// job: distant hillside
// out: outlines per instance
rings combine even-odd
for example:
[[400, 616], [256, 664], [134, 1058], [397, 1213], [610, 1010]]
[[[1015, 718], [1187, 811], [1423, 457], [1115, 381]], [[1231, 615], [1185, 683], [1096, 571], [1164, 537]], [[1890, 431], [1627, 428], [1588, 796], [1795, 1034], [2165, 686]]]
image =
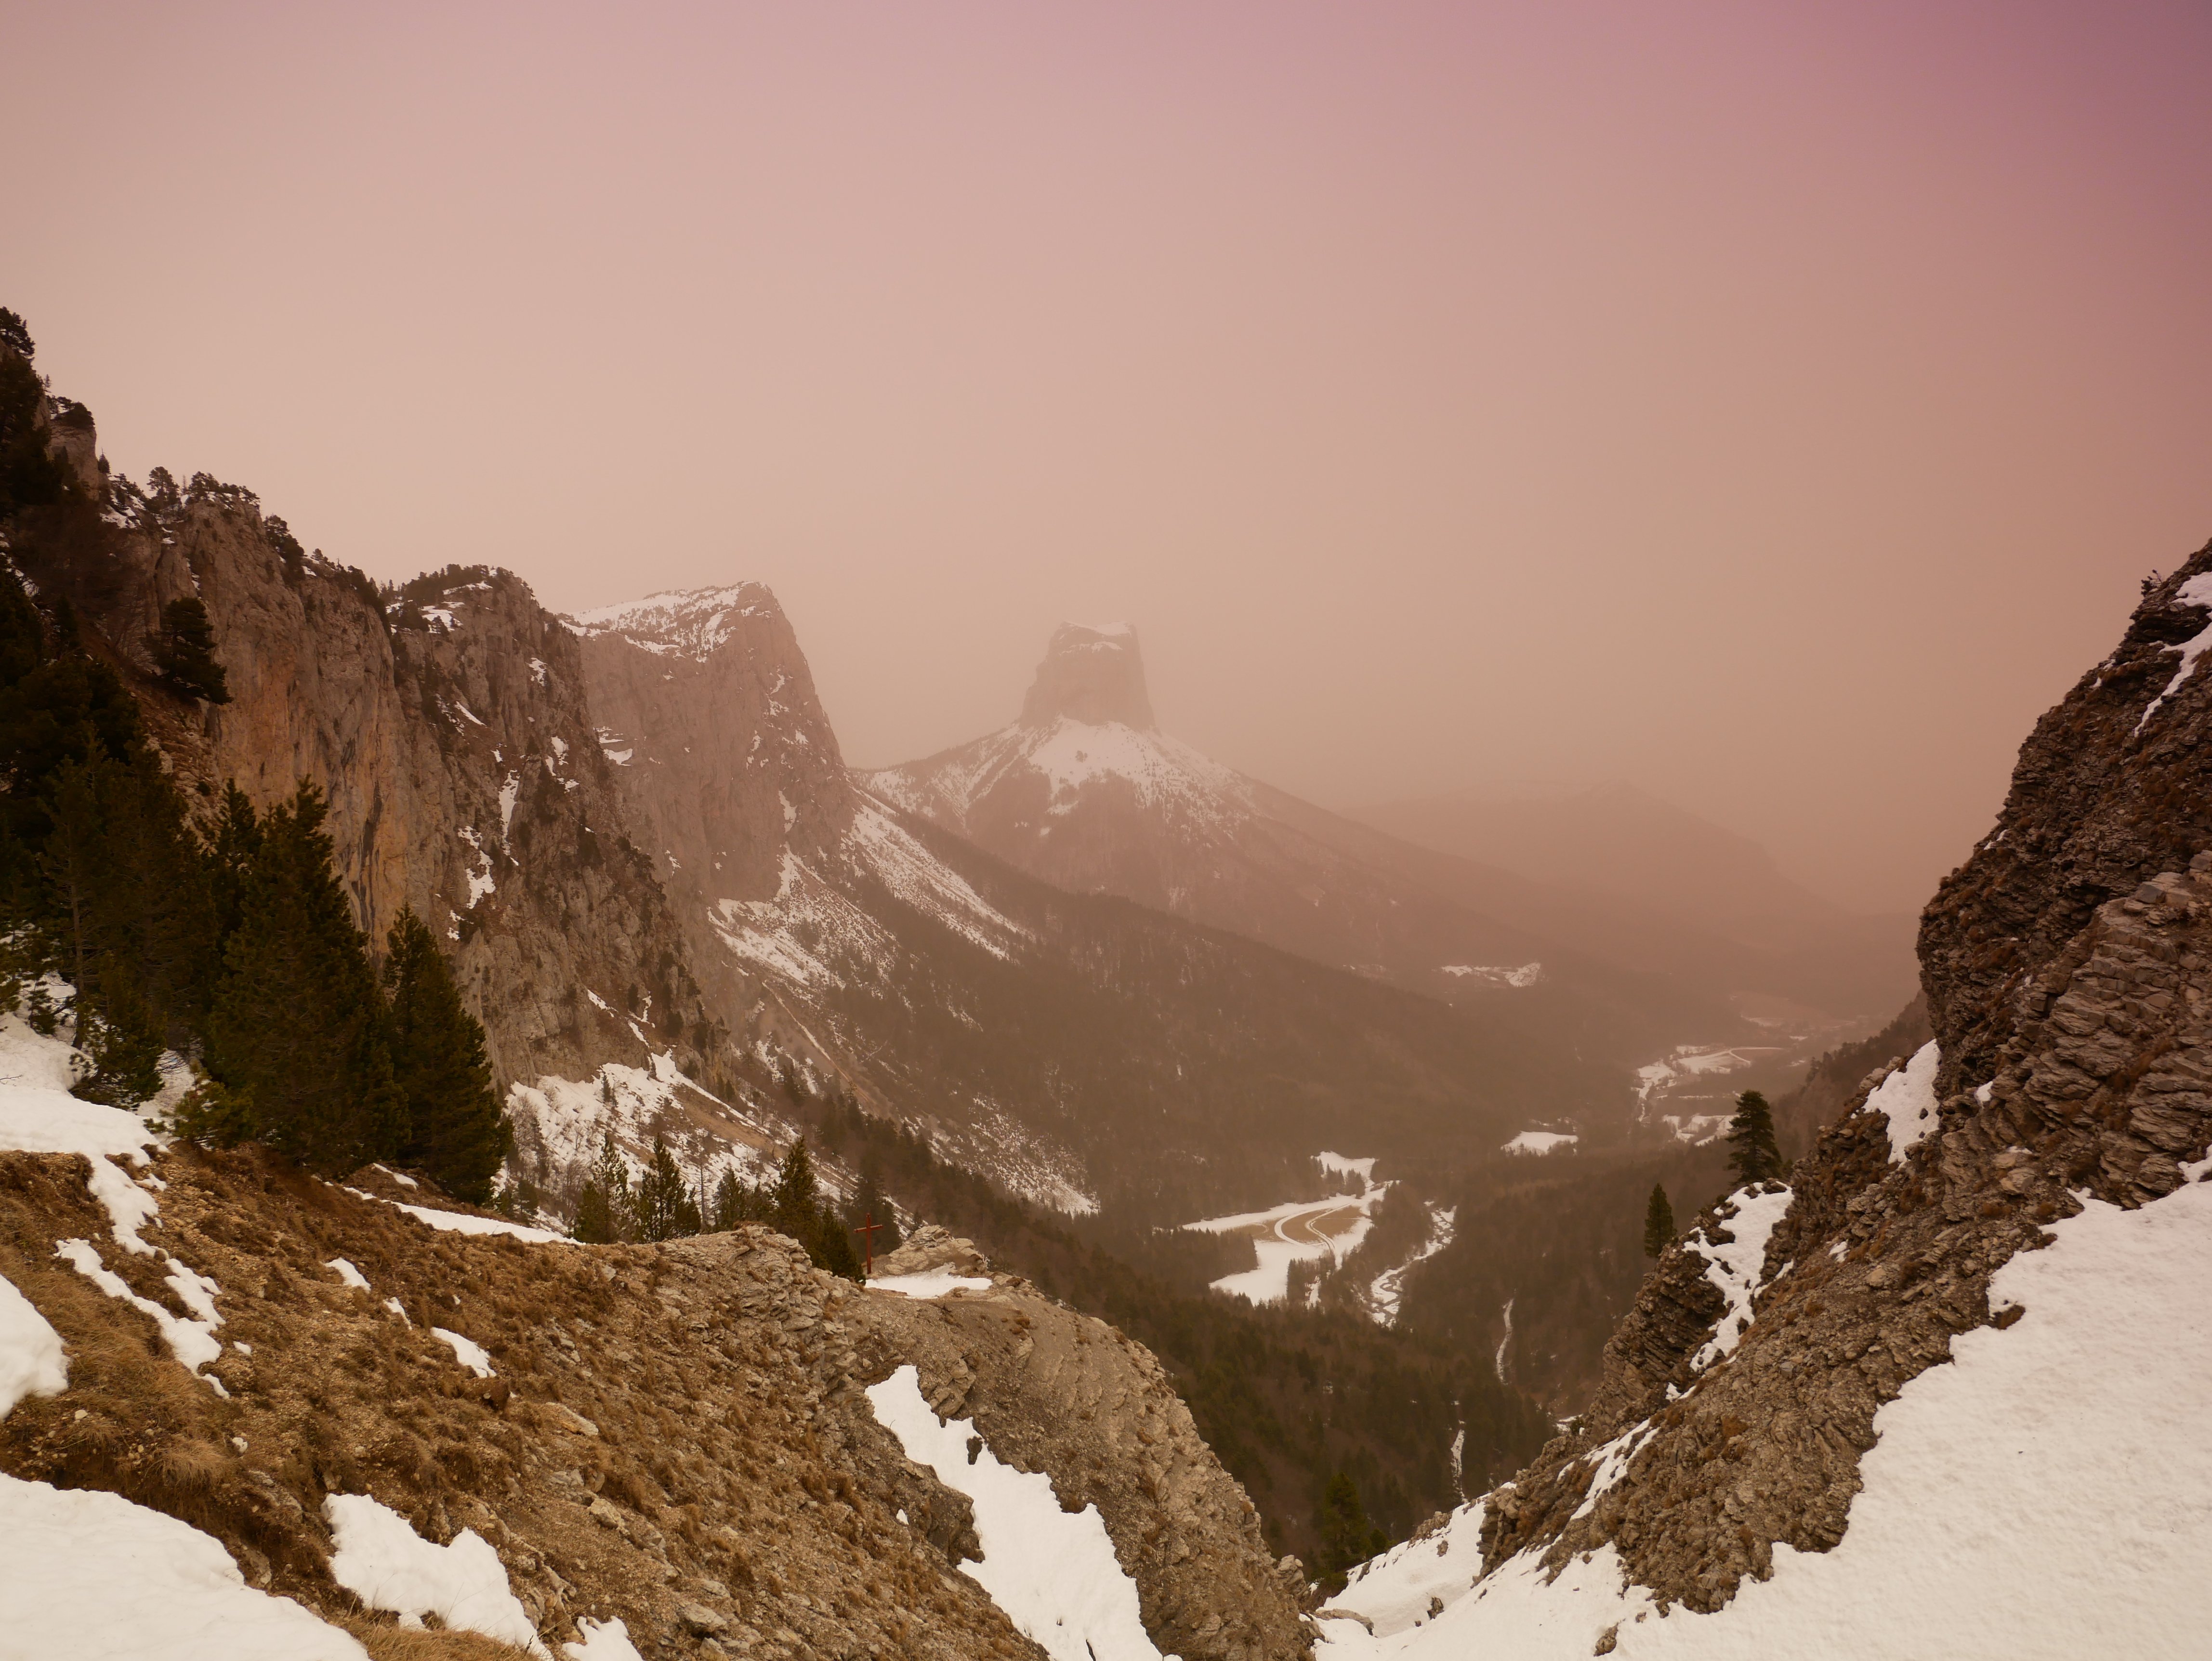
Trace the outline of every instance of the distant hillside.
[[[999, 731], [933, 757], [860, 776], [866, 788], [1066, 890], [1111, 894], [1457, 1002], [1480, 1002], [1544, 981], [1585, 1007], [1584, 1051], [1634, 1066], [1689, 1041], [1736, 1042], [1733, 1001], [1744, 993], [1778, 996], [1844, 1019], [1879, 1020], [1911, 995], [1910, 920], [1856, 920], [1787, 883], [1756, 847], [1707, 825], [1705, 842], [1679, 827], [1646, 833], [1634, 824], [1533, 869], [1341, 817], [1231, 770], [1159, 730], [1153, 718], [1135, 632], [1125, 624], [1064, 625], [1054, 635], [1018, 719]], [[1732, 866], [1750, 871], [1747, 893], [1711, 906], [1724, 922], [1677, 898], [1664, 870], [1695, 867], [1694, 892], [1725, 894]]]
[[[1682, 939], [1717, 936], [1750, 948], [1764, 960], [1760, 989], [1808, 999], [1835, 1013], [1875, 1017], [1893, 1009], [1911, 995], [1913, 983], [1911, 916], [1854, 914], [1790, 879], [1759, 843], [1630, 785], [1618, 782], [1581, 790], [1492, 796], [1469, 792], [1382, 803], [1355, 810], [1349, 817], [1397, 838], [1465, 861], [1509, 871], [1527, 880], [1629, 906], [1627, 934], [1642, 934], [1655, 919]], [[1633, 962], [1645, 948], [1626, 939], [1616, 948]]]

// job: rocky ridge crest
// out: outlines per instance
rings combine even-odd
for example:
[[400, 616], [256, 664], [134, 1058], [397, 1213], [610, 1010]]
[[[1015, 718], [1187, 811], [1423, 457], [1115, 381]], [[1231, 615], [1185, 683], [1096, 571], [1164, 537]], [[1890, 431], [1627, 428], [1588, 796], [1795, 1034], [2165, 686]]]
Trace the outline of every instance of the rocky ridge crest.
[[[2155, 1202], [2199, 1169], [2212, 1133], [2212, 846], [2203, 745], [2212, 734], [2212, 680], [2195, 673], [2195, 644], [2212, 636], [2211, 546], [2147, 593], [2118, 648], [2043, 718], [2025, 745], [1999, 824], [1940, 889], [1921, 922], [1922, 979], [1936, 1037], [1929, 1052], [1875, 1068], [1790, 1176], [1787, 1193], [1741, 1193], [1708, 1211], [1665, 1253], [1607, 1349], [1605, 1382], [1589, 1411], [1489, 1504], [1483, 1528], [1486, 1569], [1527, 1551], [1553, 1567], [1609, 1541], [1633, 1580], [1697, 1610], [1724, 1604], [1746, 1577], [1770, 1573], [1774, 1543], [1823, 1551], [1843, 1538], [1876, 1411], [1972, 1325], [2008, 1326], [2022, 1311], [1989, 1306], [1990, 1275], [2016, 1252], [2047, 1243], [2041, 1226], [2080, 1210], [2084, 1194], [2128, 1208]], [[1714, 1264], [1755, 1213], [1773, 1225], [1735, 1291]]]
[[[412, 906], [447, 943], [502, 1080], [590, 1072], [605, 1060], [636, 1064], [659, 1050], [691, 1072], [707, 1068], [725, 1045], [681, 959], [666, 948], [674, 934], [665, 896], [625, 833], [623, 806], [593, 735], [576, 642], [512, 575], [477, 567], [418, 580], [390, 603], [360, 574], [305, 551], [250, 492], [201, 477], [185, 488], [149, 491], [103, 474], [100, 503], [72, 502], [19, 514], [9, 557], [44, 598], [68, 598], [91, 644], [122, 669], [188, 799], [210, 808], [233, 779], [262, 808], [289, 797], [302, 776], [324, 789], [338, 871], [361, 924], [377, 942], [403, 906]], [[180, 698], [160, 684], [146, 643], [166, 604], [191, 596], [205, 604], [232, 696], [221, 706]]]
[[[198, 1379], [167, 1354], [149, 1316], [118, 1305], [55, 1251], [62, 1237], [106, 1242], [107, 1223], [76, 1157], [0, 1153], [0, 1270], [61, 1335], [70, 1361], [64, 1390], [21, 1402], [0, 1426], [0, 1467], [18, 1478], [117, 1492], [220, 1539], [252, 1585], [289, 1596], [370, 1638], [392, 1632], [331, 1579], [327, 1495], [371, 1494], [437, 1544], [469, 1528], [491, 1543], [534, 1627], [552, 1645], [576, 1638], [578, 1620], [619, 1617], [647, 1657], [1041, 1656], [959, 1565], [977, 1555], [971, 1501], [911, 1461], [875, 1417], [862, 1388], [909, 1363], [939, 1413], [971, 1418], [1000, 1458], [1049, 1475], [1066, 1508], [1097, 1503], [1157, 1642], [1191, 1661], [1252, 1661], [1305, 1653], [1310, 1643], [1290, 1585], [1268, 1560], [1249, 1500], [1214, 1461], [1148, 1352], [950, 1244], [987, 1287], [927, 1300], [857, 1287], [813, 1269], [792, 1240], [758, 1226], [658, 1246], [585, 1247], [432, 1230], [379, 1196], [440, 1204], [372, 1171], [373, 1194], [314, 1182], [252, 1150], [215, 1154], [178, 1144], [154, 1158], [163, 1187], [152, 1240], [206, 1281], [221, 1320], [222, 1353]], [[109, 1269], [150, 1306], [177, 1302], [155, 1260], [103, 1246]], [[425, 1636], [406, 1655], [507, 1653]], [[491, 1376], [478, 1376], [446, 1331], [481, 1347]]]

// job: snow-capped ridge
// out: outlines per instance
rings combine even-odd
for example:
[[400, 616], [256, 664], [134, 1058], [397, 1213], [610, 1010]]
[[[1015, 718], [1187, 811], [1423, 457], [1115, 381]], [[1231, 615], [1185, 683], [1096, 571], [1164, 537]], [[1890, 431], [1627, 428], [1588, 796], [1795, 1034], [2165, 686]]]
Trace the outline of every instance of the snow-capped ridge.
[[734, 635], [739, 619], [777, 616], [780, 609], [771, 591], [763, 583], [747, 581], [720, 587], [662, 591], [637, 599], [569, 614], [563, 621], [572, 632], [586, 638], [603, 634], [616, 634], [647, 651], [704, 662]]

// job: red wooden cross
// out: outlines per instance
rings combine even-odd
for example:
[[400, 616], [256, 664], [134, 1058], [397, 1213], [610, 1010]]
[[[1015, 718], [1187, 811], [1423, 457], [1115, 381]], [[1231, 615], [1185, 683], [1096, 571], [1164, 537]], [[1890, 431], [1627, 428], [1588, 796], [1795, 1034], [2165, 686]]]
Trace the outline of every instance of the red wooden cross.
[[872, 1234], [884, 1225], [877, 1223], [871, 1210], [866, 1216], [865, 1225], [850, 1231], [863, 1233], [865, 1239], [864, 1277], [871, 1277], [872, 1273]]

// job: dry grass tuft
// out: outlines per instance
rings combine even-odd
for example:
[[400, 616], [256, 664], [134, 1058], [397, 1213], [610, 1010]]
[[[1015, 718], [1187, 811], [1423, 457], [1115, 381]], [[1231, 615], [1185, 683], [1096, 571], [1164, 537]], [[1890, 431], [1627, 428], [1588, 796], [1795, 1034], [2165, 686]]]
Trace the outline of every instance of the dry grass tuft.
[[220, 1450], [202, 1440], [183, 1439], [172, 1442], [161, 1451], [157, 1463], [160, 1482], [181, 1494], [203, 1495], [213, 1488], [229, 1463]]
[[530, 1661], [526, 1652], [472, 1632], [403, 1629], [390, 1621], [357, 1616], [340, 1616], [337, 1621], [362, 1644], [374, 1661]]

